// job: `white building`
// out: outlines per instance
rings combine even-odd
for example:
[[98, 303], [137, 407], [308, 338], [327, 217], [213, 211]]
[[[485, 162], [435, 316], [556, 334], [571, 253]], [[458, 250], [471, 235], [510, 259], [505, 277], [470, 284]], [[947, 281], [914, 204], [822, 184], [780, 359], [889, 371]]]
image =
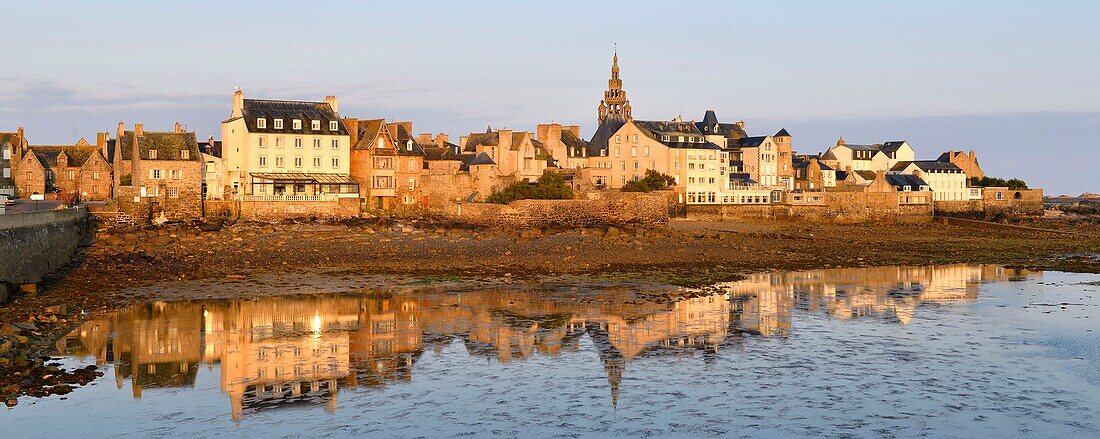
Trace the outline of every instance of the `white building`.
[[968, 179], [965, 173], [957, 166], [949, 162], [941, 162], [933, 160], [925, 160], [921, 161], [909, 161], [899, 162], [892, 168], [890, 172], [917, 176], [931, 188], [934, 201], [964, 201], [970, 199], [970, 192], [967, 186]]

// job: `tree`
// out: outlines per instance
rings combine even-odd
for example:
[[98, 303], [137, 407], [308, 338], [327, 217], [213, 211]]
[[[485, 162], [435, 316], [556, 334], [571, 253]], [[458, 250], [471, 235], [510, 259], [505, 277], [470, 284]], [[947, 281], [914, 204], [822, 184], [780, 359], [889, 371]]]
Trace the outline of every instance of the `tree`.
[[486, 202], [504, 204], [523, 199], [573, 199], [573, 190], [559, 174], [545, 170], [543, 174], [535, 183], [517, 182], [512, 184], [486, 198]]
[[646, 171], [645, 175], [642, 179], [629, 181], [622, 188], [622, 192], [649, 192], [657, 190], [663, 190], [670, 186], [675, 185], [675, 178], [651, 169]]
[[978, 187], [1007, 187], [1014, 190], [1022, 190], [1027, 189], [1027, 185], [1025, 181], [1015, 178], [1007, 180], [999, 178], [985, 176], [980, 178], [976, 177], [971, 177], [970, 182], [971, 186]]

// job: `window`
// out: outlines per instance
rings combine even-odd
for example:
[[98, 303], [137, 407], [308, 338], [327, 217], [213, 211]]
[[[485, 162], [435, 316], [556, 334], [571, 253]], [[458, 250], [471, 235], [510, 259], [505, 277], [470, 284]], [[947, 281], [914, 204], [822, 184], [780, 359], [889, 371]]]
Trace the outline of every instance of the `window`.
[[185, 160], [189, 160], [189, 150], [183, 149], [184, 150], [180, 150], [180, 159]]
[[314, 131], [319, 131], [320, 129], [320, 121], [318, 120], [315, 120], [311, 121], [311, 129]]
[[300, 169], [303, 165], [303, 161], [301, 156], [296, 156], [294, 159], [294, 166]]
[[339, 149], [339, 139], [332, 139], [331, 143], [332, 147], [332, 149]]
[[668, 135], [662, 135], [662, 141], [667, 142], [671, 141], [670, 140], [670, 136]]
[[301, 148], [302, 146], [302, 138], [295, 138], [294, 141], [294, 147], [297, 148]]
[[99, 173], [97, 172], [93, 172], [93, 180], [99, 180]]
[[98, 186], [94, 185], [92, 187], [92, 194], [98, 194]]
[[633, 170], [638, 170], [639, 168], [639, 163], [638, 161], [634, 161], [633, 164]]
[[626, 169], [626, 162], [624, 161], [620, 161], [620, 167], [622, 171], [625, 171]]
[[281, 156], [276, 156], [275, 159], [275, 167], [279, 167], [280, 168], [284, 166], [284, 158]]
[[259, 156], [259, 166], [262, 167], [266, 167], [267, 163], [267, 159], [266, 156]]
[[150, 173], [150, 177], [153, 179], [160, 179], [161, 177], [161, 170], [157, 169], [153, 169]]
[[615, 143], [621, 143], [621, 135], [616, 135], [615, 138]]
[[300, 119], [294, 119], [292, 122], [292, 128], [295, 130], [301, 130], [302, 124]]
[[182, 171], [176, 170], [170, 170], [169, 173], [169, 178], [174, 179], [180, 179]]
[[275, 146], [276, 148], [280, 148], [283, 147], [282, 137], [276, 137], [275, 140]]
[[266, 147], [266, 137], [262, 137], [262, 136], [258, 138], [259, 146], [260, 148]]
[[321, 157], [315, 157], [317, 156], [313, 157], [313, 166], [316, 167], [321, 167]]
[[649, 146], [645, 146], [643, 149], [643, 153], [646, 157], [650, 156], [650, 150]]
[[274, 129], [279, 129], [279, 130], [283, 129], [283, 119], [274, 119]]
[[679, 170], [679, 162], [677, 161], [675, 161], [673, 162], [674, 166], [674, 170]]
[[316, 150], [317, 149], [321, 148], [321, 139], [319, 138], [314, 138], [313, 141], [313, 146]]
[[68, 172], [68, 176], [69, 180], [74, 180], [76, 179], [76, 175], [74, 170], [69, 170]]
[[178, 198], [179, 194], [179, 190], [176, 188], [169, 188], [168, 191], [168, 196], [171, 198]]
[[410, 177], [408, 181], [409, 185], [409, 190], [415, 190], [416, 182], [416, 178], [414, 177]]
[[616, 157], [620, 157], [620, 148], [616, 146], [614, 156]]
[[638, 143], [638, 134], [633, 134], [633, 143]]
[[638, 149], [636, 146], [632, 146], [634, 147], [631, 147], [631, 156], [633, 157], [637, 157], [638, 153]]
[[621, 185], [625, 185], [626, 179], [625, 175], [621, 175], [620, 178], [620, 183]]
[[267, 126], [266, 121], [267, 123], [266, 118], [257, 118], [256, 120], [256, 124], [257, 128], [262, 129], [266, 129]]
[[337, 121], [330, 121], [329, 124], [329, 130], [332, 131], [337, 131], [339, 130]]
[[153, 149], [151, 149], [150, 151], [149, 149], [148, 155], [149, 159], [156, 159], [157, 157], [157, 150]]
[[334, 157], [330, 160], [332, 160], [332, 168], [339, 168], [339, 158], [335, 157]]

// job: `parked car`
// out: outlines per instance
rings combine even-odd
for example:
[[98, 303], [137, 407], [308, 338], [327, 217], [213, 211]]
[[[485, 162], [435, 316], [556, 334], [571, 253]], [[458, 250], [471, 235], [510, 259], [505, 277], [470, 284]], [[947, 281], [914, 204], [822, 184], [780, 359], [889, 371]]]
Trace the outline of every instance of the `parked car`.
[[15, 202], [10, 196], [6, 195], [0, 195], [0, 203], [4, 203], [2, 204], [6, 206], [11, 206], [15, 204]]

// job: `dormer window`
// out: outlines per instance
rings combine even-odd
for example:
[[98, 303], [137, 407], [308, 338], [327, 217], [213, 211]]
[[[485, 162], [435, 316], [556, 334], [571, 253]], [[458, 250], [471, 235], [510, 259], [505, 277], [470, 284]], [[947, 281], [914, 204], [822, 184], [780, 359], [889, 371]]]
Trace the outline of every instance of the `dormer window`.
[[266, 129], [267, 127], [267, 122], [266, 118], [257, 118], [256, 120], [256, 124], [257, 128], [262, 129]]
[[338, 122], [336, 121], [330, 121], [329, 124], [329, 130], [332, 131], [338, 131]]
[[668, 135], [662, 135], [662, 141], [667, 142], [671, 141], [670, 140], [670, 136]]
[[407, 151], [412, 151], [413, 149], [413, 144], [412, 140], [408, 140], [406, 144]]
[[156, 159], [157, 157], [157, 150], [153, 149], [152, 149], [148, 151], [148, 158], [151, 159]]
[[319, 120], [313, 120], [311, 123], [311, 129], [315, 131], [319, 131], [321, 127], [321, 124]]
[[180, 159], [184, 160], [188, 160], [189, 158], [189, 150], [183, 149], [184, 150], [180, 150]]
[[292, 126], [294, 130], [301, 130], [302, 126], [302, 121], [299, 119], [294, 119], [292, 122]]
[[379, 149], [383, 149], [385, 145], [383, 140], [381, 137], [377, 139], [376, 148]]
[[283, 129], [283, 120], [281, 119], [274, 119], [274, 129], [279, 129], [279, 130]]

